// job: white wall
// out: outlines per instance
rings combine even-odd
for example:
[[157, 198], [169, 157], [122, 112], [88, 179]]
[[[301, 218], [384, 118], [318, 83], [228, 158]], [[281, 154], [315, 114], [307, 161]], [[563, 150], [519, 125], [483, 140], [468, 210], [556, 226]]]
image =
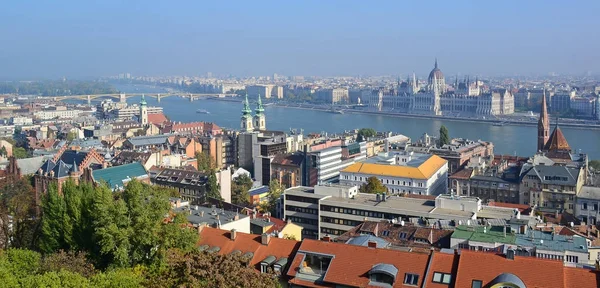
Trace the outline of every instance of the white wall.
[[232, 229], [236, 229], [237, 232], [247, 233], [250, 234], [250, 217], [244, 217], [240, 219], [239, 220], [230, 222], [226, 224], [222, 224], [220, 229], [225, 230], [231, 231]]

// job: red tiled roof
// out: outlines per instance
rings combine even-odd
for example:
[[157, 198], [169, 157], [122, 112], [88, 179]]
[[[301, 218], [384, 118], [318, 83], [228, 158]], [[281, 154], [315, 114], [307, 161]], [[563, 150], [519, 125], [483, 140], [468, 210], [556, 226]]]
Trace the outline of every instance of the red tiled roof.
[[545, 150], [550, 151], [571, 151], [571, 148], [566, 139], [561, 129], [557, 126], [552, 133], [547, 143], [546, 142]]
[[597, 272], [589, 270], [577, 268], [564, 267], [564, 287], [597, 287], [598, 281], [600, 274]]
[[433, 283], [433, 276], [435, 272], [439, 272], [447, 274], [456, 275], [456, 266], [459, 256], [454, 254], [448, 254], [444, 253], [434, 252], [431, 256], [429, 271], [426, 281], [427, 287], [432, 288], [448, 288], [448, 284]]
[[563, 267], [563, 262], [559, 261], [542, 259], [531, 257], [523, 257], [515, 256], [514, 260], [507, 259], [503, 256], [490, 253], [477, 252], [462, 250], [461, 252], [456, 279], [455, 287], [471, 287], [473, 280], [481, 280], [483, 283], [483, 287], [487, 287], [496, 277], [504, 273], [510, 273], [518, 276], [524, 283], [528, 287], [542, 287], [546, 288], [561, 287], [596, 287], [596, 281], [591, 281], [573, 286], [569, 284], [565, 286], [566, 280], [565, 274], [569, 274], [568, 279], [575, 274], [585, 274], [581, 271], [573, 272], [569, 271], [564, 274], [564, 270], [569, 268]]
[[260, 262], [269, 256], [274, 256], [278, 259], [284, 257], [291, 259], [300, 245], [299, 241], [271, 237], [268, 245], [261, 245], [261, 235], [248, 234], [237, 232], [235, 241], [230, 239], [230, 231], [223, 230], [209, 227], [204, 227], [200, 233], [200, 239], [197, 245], [208, 245], [211, 247], [215, 246], [220, 247], [219, 254], [226, 255], [238, 249], [243, 254], [247, 252], [253, 252], [253, 257], [249, 264], [256, 268]]
[[151, 113], [153, 114], [148, 114], [148, 122], [152, 124], [159, 125], [169, 121], [163, 113]]
[[422, 285], [429, 256], [426, 254], [406, 252], [388, 249], [381, 249], [350, 245], [338, 243], [313, 240], [306, 239], [302, 242], [297, 255], [289, 269], [288, 276], [295, 276], [298, 269], [301, 264], [297, 257], [307, 253], [317, 253], [330, 255], [334, 255], [327, 270], [323, 281], [328, 284], [335, 284], [359, 287], [366, 287], [369, 283], [368, 273], [374, 265], [381, 263], [389, 264], [395, 266], [398, 271], [394, 287], [412, 287], [403, 285], [403, 282], [405, 273], [411, 273], [419, 275], [418, 288]]

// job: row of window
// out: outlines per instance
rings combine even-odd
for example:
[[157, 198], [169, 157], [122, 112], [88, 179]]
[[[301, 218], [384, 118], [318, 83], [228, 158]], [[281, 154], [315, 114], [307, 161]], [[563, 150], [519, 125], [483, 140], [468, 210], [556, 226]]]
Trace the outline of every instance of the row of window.
[[338, 236], [343, 234], [347, 232], [345, 231], [336, 229], [322, 228], [321, 229], [321, 233], [327, 234], [330, 235], [334, 235]]
[[325, 205], [321, 205], [321, 211], [325, 211], [330, 212], [346, 214], [363, 216], [375, 218], [388, 219], [398, 218], [400, 215], [391, 214], [387, 213], [383, 213], [370, 211], [361, 210], [357, 209], [341, 208]]
[[362, 223], [361, 221], [357, 221], [342, 219], [326, 217], [321, 217], [321, 221], [327, 223], [329, 223], [343, 225], [355, 227], [361, 224]]
[[300, 202], [308, 203], [317, 204], [319, 199], [315, 198], [304, 197], [291, 195], [286, 195], [286, 200]]
[[[590, 210], [594, 211], [598, 211], [599, 206], [598, 203], [594, 203], [594, 204], [589, 206]], [[588, 203], [584, 202], [582, 204], [582, 210], [587, 210], [588, 208]]]
[[317, 215], [318, 213], [318, 211], [316, 209], [306, 208], [289, 205], [285, 205], [285, 210], [288, 211], [299, 212], [308, 214], [312, 214]]
[[318, 221], [315, 219], [309, 219], [301, 217], [289, 216], [288, 215], [288, 220], [290, 220], [294, 223], [297, 223], [306, 224], [318, 226]]
[[[405, 186], [412, 187], [414, 182], [402, 180], [397, 180], [391, 179], [393, 180], [379, 178], [379, 179], [382, 183], [383, 184], [387, 184], [396, 185], [401, 186], [399, 185]], [[365, 177], [361, 176], [357, 176], [343, 175], [343, 179], [346, 180], [351, 180], [355, 181], [366, 182], [369, 177], [365, 176]], [[417, 182], [415, 187], [423, 187], [426, 185], [425, 184], [421, 182]]]

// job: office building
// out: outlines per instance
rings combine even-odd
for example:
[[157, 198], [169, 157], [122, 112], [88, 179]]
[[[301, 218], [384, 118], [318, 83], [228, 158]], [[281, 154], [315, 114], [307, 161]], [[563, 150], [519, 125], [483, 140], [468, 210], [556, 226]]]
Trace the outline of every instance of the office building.
[[[476, 198], [441, 195], [435, 197], [419, 196], [406, 197], [394, 196], [383, 196], [379, 194], [368, 194], [358, 193], [358, 187], [335, 185], [318, 185], [313, 188], [301, 186], [285, 190], [282, 203], [283, 218], [291, 220], [304, 228], [303, 237], [314, 239], [320, 239], [325, 235], [329, 235], [333, 239], [355, 227], [367, 219], [376, 220], [380, 219], [393, 220], [399, 223], [403, 221], [423, 225], [434, 223], [439, 227], [446, 226], [452, 226], [451, 223], [476, 223], [478, 218], [495, 219], [502, 222], [511, 219], [514, 214], [514, 209], [483, 205], [481, 200]], [[521, 216], [529, 221], [535, 220], [528, 216]]]

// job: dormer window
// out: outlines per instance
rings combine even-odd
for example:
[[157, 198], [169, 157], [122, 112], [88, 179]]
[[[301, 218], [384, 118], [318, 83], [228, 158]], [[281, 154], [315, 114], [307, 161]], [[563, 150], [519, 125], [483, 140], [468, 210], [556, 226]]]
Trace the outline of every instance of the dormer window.
[[389, 287], [393, 286], [396, 280], [398, 269], [394, 265], [382, 263], [380, 263], [373, 266], [369, 272], [370, 281], [369, 285], [376, 286]]
[[261, 273], [265, 273], [267, 272], [269, 267], [275, 262], [276, 258], [275, 256], [270, 255], [262, 261], [260, 263], [261, 269]]

